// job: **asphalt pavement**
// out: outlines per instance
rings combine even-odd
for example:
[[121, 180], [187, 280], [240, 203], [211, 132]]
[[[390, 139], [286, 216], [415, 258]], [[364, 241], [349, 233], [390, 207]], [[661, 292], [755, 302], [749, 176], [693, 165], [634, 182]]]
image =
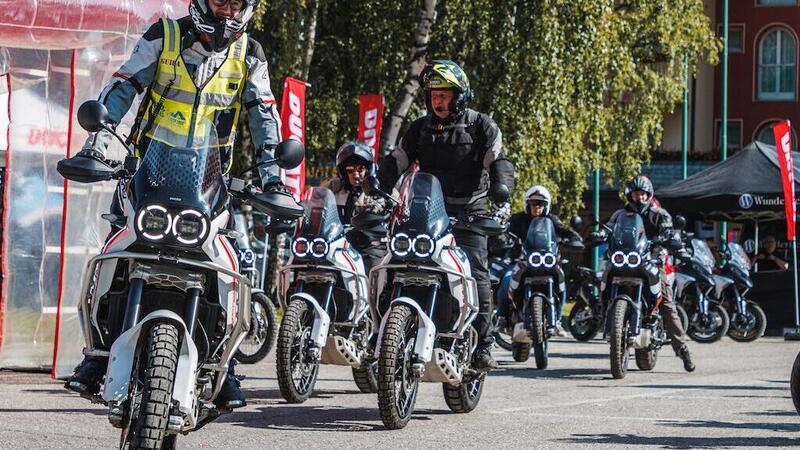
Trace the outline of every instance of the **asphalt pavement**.
[[[236, 371], [247, 376], [242, 385], [249, 399], [249, 406], [222, 417], [198, 432], [179, 438], [179, 448], [243, 449], [270, 448], [306, 449], [495, 448], [685, 448], [790, 447], [800, 445], [800, 418], [793, 406], [789, 391], [789, 373], [800, 344], [766, 337], [748, 345], [726, 339], [711, 345], [692, 344], [698, 370], [687, 374], [670, 348], [662, 349], [655, 370], [646, 373], [632, 368], [623, 381], [610, 378], [607, 343], [597, 340], [585, 344], [568, 339], [553, 340], [549, 369], [535, 371], [533, 358], [526, 363], [514, 363], [508, 351], [495, 351], [502, 368], [489, 374], [479, 407], [469, 414], [452, 414], [444, 403], [441, 385], [425, 383], [420, 390], [414, 416], [405, 430], [385, 431], [378, 415], [376, 395], [361, 394], [353, 383], [349, 367], [322, 366], [313, 397], [301, 405], [288, 405], [280, 396], [275, 375], [274, 354], [256, 366], [238, 366]], [[107, 421], [105, 406], [94, 405], [66, 391], [47, 375], [0, 371], [0, 449], [97, 449], [117, 447], [119, 434]]]

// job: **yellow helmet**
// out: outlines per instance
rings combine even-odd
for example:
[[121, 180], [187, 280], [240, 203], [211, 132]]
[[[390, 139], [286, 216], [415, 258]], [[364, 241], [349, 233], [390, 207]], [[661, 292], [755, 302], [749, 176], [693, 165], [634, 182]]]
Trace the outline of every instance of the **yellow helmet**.
[[466, 75], [459, 65], [452, 61], [448, 60], [433, 60], [424, 68], [420, 77], [425, 94], [428, 110], [431, 111], [430, 104], [430, 90], [451, 89], [455, 91], [458, 96], [454, 100], [454, 108], [453, 112], [457, 114], [463, 112], [466, 107], [466, 103], [471, 100], [473, 95]]

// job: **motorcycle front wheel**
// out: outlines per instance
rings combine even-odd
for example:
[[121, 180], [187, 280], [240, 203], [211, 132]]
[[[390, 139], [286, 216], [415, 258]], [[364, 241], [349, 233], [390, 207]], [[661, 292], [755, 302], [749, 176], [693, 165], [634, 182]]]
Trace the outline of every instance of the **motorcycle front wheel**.
[[712, 343], [719, 340], [728, 333], [730, 323], [730, 319], [726, 310], [717, 302], [713, 301], [709, 301], [707, 314], [704, 316], [700, 314], [698, 310], [693, 313], [689, 326], [686, 331], [690, 338], [695, 341], [701, 343]]
[[792, 369], [790, 377], [790, 389], [793, 402], [798, 414], [800, 414], [800, 354], [799, 352], [795, 359]]
[[546, 321], [545, 306], [546, 302], [545, 298], [537, 295], [532, 298], [531, 311], [532, 335], [534, 355], [537, 369], [543, 370], [547, 368], [548, 364], [548, 345], [545, 325]]
[[730, 322], [728, 334], [733, 340], [740, 342], [751, 342], [764, 335], [767, 324], [767, 318], [762, 308], [754, 302], [748, 300], [746, 303], [747, 310], [745, 315], [734, 312]]
[[387, 429], [401, 429], [405, 427], [410, 419], [414, 409], [419, 385], [419, 379], [412, 369], [414, 349], [418, 327], [416, 318], [409, 307], [404, 305], [396, 305], [389, 311], [386, 326], [383, 333], [378, 362], [378, 401], [381, 418], [384, 425]]
[[313, 311], [305, 301], [295, 300], [286, 309], [280, 329], [276, 353], [276, 371], [281, 394], [288, 403], [301, 403], [307, 400], [313, 390], [319, 370], [319, 360], [311, 360], [308, 353], [314, 319]]
[[627, 314], [628, 304], [625, 300], [618, 300], [614, 302], [610, 318], [611, 322], [610, 341], [610, 361], [612, 376], [616, 379], [621, 379], [625, 377], [628, 369], [629, 353], [627, 340], [630, 330], [630, 320]]
[[258, 293], [252, 294], [251, 303], [251, 318], [250, 329], [237, 350], [234, 357], [240, 362], [246, 364], [254, 364], [259, 362], [264, 359], [271, 350], [277, 337], [279, 327], [277, 315], [277, 309], [270, 299], [263, 293]]
[[568, 319], [568, 326], [571, 333], [574, 338], [579, 341], [584, 342], [588, 341], [594, 338], [600, 329], [600, 320], [594, 316], [592, 309], [583, 299], [578, 299], [570, 312]]

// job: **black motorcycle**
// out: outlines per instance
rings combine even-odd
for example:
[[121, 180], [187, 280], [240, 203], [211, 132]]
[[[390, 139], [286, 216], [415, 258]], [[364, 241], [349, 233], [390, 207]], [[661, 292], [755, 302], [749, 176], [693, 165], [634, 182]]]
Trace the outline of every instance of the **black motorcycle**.
[[680, 258], [675, 275], [674, 290], [674, 297], [676, 304], [682, 304], [688, 316], [688, 324], [686, 331], [690, 338], [701, 343], [713, 343], [722, 338], [728, 331], [730, 319], [725, 309], [717, 302], [708, 298], [710, 293], [715, 287], [713, 272], [715, 261], [713, 254], [704, 240], [698, 239], [691, 239], [687, 247], [690, 251], [690, 256]]
[[733, 339], [740, 342], [751, 342], [764, 335], [767, 324], [767, 318], [762, 308], [753, 301], [746, 298], [747, 293], [753, 286], [749, 271], [750, 267], [750, 261], [740, 244], [733, 242], [728, 242], [723, 258], [723, 264], [719, 274], [714, 276], [715, 287], [714, 291], [715, 299], [725, 307], [730, 317], [730, 326], [727, 334]]
[[498, 346], [508, 351], [512, 351], [511, 330], [506, 326], [501, 326], [497, 312], [497, 307], [501, 301], [506, 301], [514, 261], [519, 255], [521, 251], [521, 240], [511, 232], [507, 232], [489, 239], [489, 263], [490, 281], [495, 302], [495, 307], [493, 311], [493, 323], [495, 342]]
[[[509, 325], [512, 329], [512, 355], [517, 362], [528, 361], [531, 347], [533, 347], [537, 369], [545, 369], [548, 364], [548, 340], [550, 336], [546, 331], [555, 329], [557, 317], [556, 304], [556, 296], [566, 288], [559, 247], [560, 243], [576, 248], [583, 248], [583, 243], [578, 241], [563, 241], [558, 238], [553, 221], [547, 216], [532, 218], [522, 249], [527, 261], [527, 266], [521, 276], [520, 288], [515, 292], [509, 310]], [[573, 228], [580, 226], [580, 219], [576, 217], [572, 221]]]

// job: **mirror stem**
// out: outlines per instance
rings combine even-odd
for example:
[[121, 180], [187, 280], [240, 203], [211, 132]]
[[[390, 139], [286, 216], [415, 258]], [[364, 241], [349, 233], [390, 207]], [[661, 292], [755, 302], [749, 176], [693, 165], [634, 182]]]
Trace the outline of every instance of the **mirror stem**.
[[104, 123], [100, 123], [103, 130], [107, 131], [117, 138], [118, 141], [122, 144], [126, 151], [128, 156], [133, 156], [133, 152], [131, 150], [131, 146], [128, 145], [111, 127]]

